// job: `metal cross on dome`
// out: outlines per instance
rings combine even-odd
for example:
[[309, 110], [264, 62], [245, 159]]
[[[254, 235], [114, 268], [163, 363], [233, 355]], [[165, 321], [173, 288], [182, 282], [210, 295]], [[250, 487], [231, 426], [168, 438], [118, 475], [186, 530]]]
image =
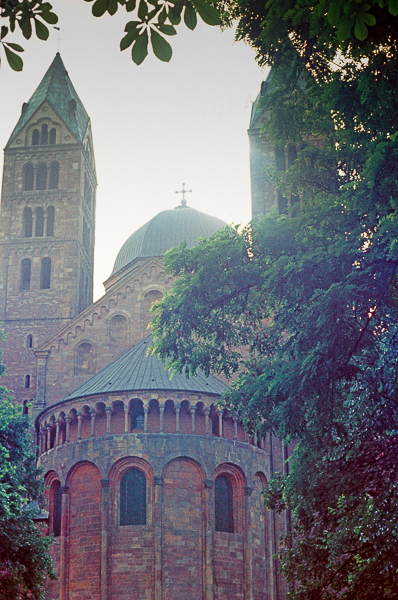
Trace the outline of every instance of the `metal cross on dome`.
[[186, 207], [187, 201], [185, 198], [185, 194], [188, 193], [192, 192], [192, 190], [185, 190], [185, 183], [182, 184], [183, 189], [181, 191], [177, 191], [175, 192], [176, 194], [181, 193], [183, 194], [182, 200], [181, 201], [181, 205]]

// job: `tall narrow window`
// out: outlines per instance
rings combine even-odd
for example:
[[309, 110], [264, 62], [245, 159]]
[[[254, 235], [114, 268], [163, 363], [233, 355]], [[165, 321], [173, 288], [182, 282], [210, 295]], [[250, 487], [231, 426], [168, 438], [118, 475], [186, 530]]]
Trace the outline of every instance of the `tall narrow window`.
[[233, 491], [231, 481], [227, 475], [219, 475], [215, 481], [215, 527], [216, 531], [232, 533], [233, 531]]
[[43, 124], [41, 130], [41, 145], [46, 145], [48, 142], [48, 128], [47, 124]]
[[41, 207], [37, 207], [35, 211], [36, 222], [35, 223], [35, 237], [43, 237], [44, 233], [44, 215], [43, 208]]
[[29, 191], [33, 190], [34, 177], [34, 173], [33, 164], [29, 163], [25, 165], [24, 170], [24, 191]]
[[62, 494], [60, 482], [59, 481], [54, 484], [53, 488], [52, 507], [52, 532], [55, 538], [61, 536], [61, 527], [62, 505]]
[[49, 190], [50, 189], [58, 189], [59, 175], [59, 163], [57, 162], [53, 162], [50, 167]]
[[125, 472], [121, 480], [120, 487], [120, 525], [146, 525], [146, 479], [144, 473], [137, 468], [134, 467]]
[[23, 211], [23, 237], [32, 237], [32, 211], [30, 207], [25, 207]]
[[93, 345], [87, 342], [83, 342], [78, 346], [76, 350], [75, 369], [75, 374], [80, 375], [93, 374], [95, 371], [95, 356], [94, 349]]
[[24, 291], [30, 290], [31, 268], [31, 263], [30, 259], [26, 258], [22, 260], [21, 265], [21, 274], [20, 289]]
[[39, 145], [39, 131], [38, 129], [34, 129], [32, 133], [32, 145]]
[[32, 348], [33, 346], [33, 337], [31, 334], [27, 336], [26, 341], [26, 347], [28, 348]]
[[48, 257], [46, 257], [42, 259], [41, 263], [40, 286], [41, 289], [48, 289], [50, 288], [51, 278], [51, 259]]
[[54, 145], [56, 142], [56, 130], [55, 128], [51, 128], [49, 137], [49, 141], [50, 145]]
[[25, 389], [29, 389], [30, 387], [30, 375], [26, 375], [25, 378]]
[[39, 190], [45, 190], [47, 185], [47, 166], [44, 164], [40, 164], [38, 167], [36, 177], [36, 189]]
[[47, 209], [47, 218], [46, 235], [49, 236], [53, 236], [54, 234], [54, 217], [55, 215], [53, 206], [49, 206]]

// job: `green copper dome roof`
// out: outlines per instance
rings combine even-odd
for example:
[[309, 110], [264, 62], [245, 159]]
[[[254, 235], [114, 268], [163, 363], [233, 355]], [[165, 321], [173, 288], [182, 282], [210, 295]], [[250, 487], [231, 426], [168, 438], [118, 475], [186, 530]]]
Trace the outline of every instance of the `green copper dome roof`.
[[228, 386], [213, 375], [206, 377], [203, 372], [199, 370], [196, 376], [188, 378], [177, 372], [172, 379], [161, 362], [156, 356], [147, 353], [153, 339], [149, 336], [130, 349], [120, 357], [100, 371], [65, 398], [65, 401], [94, 395], [100, 395], [109, 393], [145, 391], [177, 391], [197, 393], [204, 393], [214, 395], [220, 395]]
[[120, 270], [137, 258], [163, 256], [169, 248], [178, 247], [185, 239], [189, 248], [193, 247], [200, 238], [206, 238], [211, 236], [219, 230], [228, 225], [220, 219], [205, 214], [182, 204], [174, 209], [161, 212], [130, 236], [119, 251], [113, 268], [112, 275]]
[[89, 122], [89, 117], [83, 105], [72, 84], [59, 53], [57, 52], [55, 58], [47, 71], [38, 87], [33, 94], [28, 103], [24, 104], [22, 114], [15, 128], [10, 137], [9, 143], [18, 133], [44, 101], [48, 101], [52, 107], [79, 141], [83, 141]]

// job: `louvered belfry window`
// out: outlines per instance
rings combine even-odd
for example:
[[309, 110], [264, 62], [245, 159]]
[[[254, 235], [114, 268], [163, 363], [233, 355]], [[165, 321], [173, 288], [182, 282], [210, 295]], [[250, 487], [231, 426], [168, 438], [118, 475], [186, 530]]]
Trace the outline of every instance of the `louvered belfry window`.
[[120, 525], [146, 525], [146, 479], [144, 473], [137, 468], [133, 467], [124, 473], [120, 485]]

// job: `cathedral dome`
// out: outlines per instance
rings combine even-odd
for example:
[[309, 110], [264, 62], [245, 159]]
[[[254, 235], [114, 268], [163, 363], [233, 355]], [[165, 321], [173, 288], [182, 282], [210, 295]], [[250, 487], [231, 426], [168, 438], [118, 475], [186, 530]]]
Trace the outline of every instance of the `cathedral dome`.
[[209, 237], [228, 225], [222, 220], [182, 204], [174, 209], [162, 211], [131, 235], [122, 246], [115, 261], [112, 275], [119, 271], [137, 258], [143, 258], [157, 256], [163, 256], [170, 248], [177, 247], [185, 240], [189, 248], [193, 247], [199, 239]]

